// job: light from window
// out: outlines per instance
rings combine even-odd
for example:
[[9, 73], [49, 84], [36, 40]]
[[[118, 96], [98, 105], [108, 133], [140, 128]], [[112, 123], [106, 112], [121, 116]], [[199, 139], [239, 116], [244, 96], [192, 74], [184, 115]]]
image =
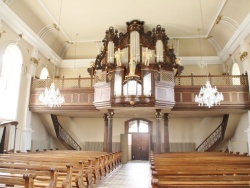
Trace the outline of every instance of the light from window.
[[129, 127], [128, 131], [129, 133], [138, 132], [138, 129], [137, 120], [129, 122]]
[[6, 48], [4, 52], [3, 59], [0, 71], [0, 105], [1, 103], [0, 110], [0, 118], [3, 119], [10, 120], [14, 120], [16, 119], [18, 103], [19, 90], [20, 84], [20, 79], [22, 64], [22, 60], [23, 58], [21, 52], [19, 48], [16, 44], [11, 44], [6, 47]]
[[139, 123], [139, 132], [142, 133], [148, 133], [148, 122], [140, 120]]
[[[233, 63], [232, 70], [232, 75], [238, 75], [236, 76], [240, 75], [240, 71], [239, 67], [237, 63]], [[233, 85], [240, 85], [240, 79], [238, 76], [237, 78], [233, 78]]]
[[45, 67], [44, 67], [41, 72], [40, 77], [40, 79], [47, 79], [49, 77], [49, 73], [47, 68]]

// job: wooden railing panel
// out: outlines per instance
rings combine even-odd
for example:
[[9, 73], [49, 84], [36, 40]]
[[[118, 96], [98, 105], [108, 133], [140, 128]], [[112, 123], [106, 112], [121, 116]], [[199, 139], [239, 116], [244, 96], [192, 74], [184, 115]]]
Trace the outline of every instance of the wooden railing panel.
[[[193, 75], [189, 76], [178, 76], [174, 77], [174, 81], [173, 92], [168, 93], [166, 100], [159, 100], [159, 96], [157, 94], [150, 96], [150, 101], [150, 106], [162, 106], [173, 107], [173, 110], [210, 110], [205, 107], [201, 108], [194, 101], [195, 97], [199, 92], [202, 85], [203, 87], [208, 79], [212, 86], [217, 86], [218, 91], [223, 93], [224, 101], [222, 101], [220, 106], [213, 107], [213, 109], [243, 110], [247, 110], [250, 108], [249, 89], [247, 75], [231, 76], [233, 75], [220, 75], [196, 76]], [[97, 110], [96, 107], [109, 108], [113, 106], [117, 106], [116, 101], [119, 103], [125, 97], [121, 96], [119, 100], [116, 98], [112, 100], [111, 86], [105, 87], [106, 90], [98, 90], [98, 84], [110, 84], [106, 82], [107, 78], [107, 74], [103, 74], [99, 77], [93, 78], [70, 78], [56, 79], [54, 80], [55, 86], [59, 88], [65, 99], [65, 103], [60, 107], [55, 109], [58, 111], [64, 111], [71, 110], [69, 111], [90, 110]], [[39, 94], [43, 92], [45, 87], [49, 87], [52, 81], [48, 79], [33, 79], [31, 86], [30, 104], [29, 106], [31, 111], [36, 112], [47, 111], [54, 111], [55, 108], [46, 107], [38, 101]], [[94, 83], [97, 83], [96, 88], [99, 93], [96, 93], [94, 98]], [[160, 80], [155, 79], [156, 83]]]

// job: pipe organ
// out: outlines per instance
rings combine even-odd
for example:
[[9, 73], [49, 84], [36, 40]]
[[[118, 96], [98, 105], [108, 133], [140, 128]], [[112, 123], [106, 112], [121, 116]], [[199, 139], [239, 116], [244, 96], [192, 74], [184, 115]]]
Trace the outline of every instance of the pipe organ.
[[102, 42], [103, 46], [102, 51], [98, 54], [94, 65], [88, 69], [89, 73], [92, 73], [96, 79], [94, 104], [98, 107], [127, 106], [150, 106], [154, 107], [160, 105], [171, 108], [174, 104], [174, 95], [173, 91], [174, 83], [174, 75], [180, 75], [183, 68], [181, 65], [176, 63], [176, 57], [173, 47], [167, 43], [169, 39], [165, 33], [165, 29], [158, 25], [150, 31], [144, 32], [144, 21], [133, 20], [126, 23], [127, 27], [127, 32], [125, 33], [120, 32], [112, 27], [108, 29]]

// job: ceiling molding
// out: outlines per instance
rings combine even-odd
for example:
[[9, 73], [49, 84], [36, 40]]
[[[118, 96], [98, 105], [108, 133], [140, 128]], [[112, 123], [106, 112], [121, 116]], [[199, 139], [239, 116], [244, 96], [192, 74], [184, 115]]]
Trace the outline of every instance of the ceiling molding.
[[[61, 63], [60, 68], [68, 68], [77, 67], [75, 68], [82, 67], [90, 67], [90, 63], [93, 62], [95, 62], [95, 59], [70, 59], [66, 60], [62, 60], [62, 65]], [[201, 58], [200, 56], [198, 57], [188, 57], [180, 56], [182, 57], [177, 57], [181, 59], [181, 64], [186, 65], [194, 65], [200, 62]], [[202, 56], [202, 60], [206, 62], [208, 64], [220, 64], [222, 63], [220, 59], [216, 56]]]
[[231, 18], [226, 16], [222, 16], [222, 18], [220, 22], [221, 23], [223, 23], [228, 26], [232, 29], [234, 30], [232, 31], [236, 31], [239, 26], [239, 25], [235, 20]]
[[56, 30], [56, 29], [53, 25], [49, 25], [43, 28], [39, 31], [38, 36], [43, 39], [44, 38], [45, 38], [47, 34], [48, 34], [54, 30]]
[[222, 10], [226, 2], [226, 0], [222, 0], [220, 4], [220, 5], [217, 10], [214, 18], [211, 22], [208, 31], [207, 29], [207, 33], [204, 35], [207, 37], [213, 28], [215, 23], [216, 23], [216, 21]]
[[216, 51], [218, 55], [221, 50], [221, 47], [216, 40], [212, 37], [211, 36], [208, 40], [214, 47], [216, 50]]
[[229, 54], [232, 54], [239, 46], [242, 41], [249, 35], [250, 31], [250, 12], [243, 21], [242, 23], [238, 28], [231, 38], [227, 43], [223, 49], [219, 54], [219, 58], [220, 58], [222, 62], [224, 62], [229, 58]]
[[37, 0], [40, 5], [47, 14], [54, 24], [55, 22], [56, 24], [59, 28], [61, 32], [62, 30], [63, 35], [65, 36], [66, 40], [71, 41], [72, 41], [71, 37], [69, 36], [63, 28], [58, 21], [54, 16], [49, 10], [47, 6], [46, 6], [42, 0]]
[[[193, 57], [195, 56], [190, 57], [184, 56], [186, 57], [182, 56], [184, 57], [179, 57], [182, 65], [193, 65], [198, 64], [201, 60], [201, 56], [199, 56], [197, 57], [198, 56]], [[222, 63], [218, 56], [202, 56], [202, 60], [208, 64], [208, 65], [211, 64], [222, 64]]]
[[9, 8], [6, 4], [1, 1], [0, 2], [0, 16], [3, 21], [18, 34], [22, 34], [22, 38], [44, 55], [47, 59], [54, 57], [55, 57], [56, 61], [55, 60], [55, 65], [58, 66], [60, 65], [62, 60], [46, 43], [32, 30], [11, 10]]
[[90, 63], [93, 62], [95, 62], [95, 59], [70, 59], [66, 60], [62, 60], [62, 65], [61, 63], [60, 68], [69, 68], [76, 67], [74, 68], [86, 67], [90, 67]]

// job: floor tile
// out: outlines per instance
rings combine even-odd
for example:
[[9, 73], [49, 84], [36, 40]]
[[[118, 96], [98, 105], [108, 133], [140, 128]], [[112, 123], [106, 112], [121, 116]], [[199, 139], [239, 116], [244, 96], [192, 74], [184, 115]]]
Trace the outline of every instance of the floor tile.
[[97, 186], [97, 188], [151, 188], [151, 172], [150, 165], [148, 161], [131, 161], [122, 165], [120, 168], [116, 170], [107, 177], [104, 178]]

